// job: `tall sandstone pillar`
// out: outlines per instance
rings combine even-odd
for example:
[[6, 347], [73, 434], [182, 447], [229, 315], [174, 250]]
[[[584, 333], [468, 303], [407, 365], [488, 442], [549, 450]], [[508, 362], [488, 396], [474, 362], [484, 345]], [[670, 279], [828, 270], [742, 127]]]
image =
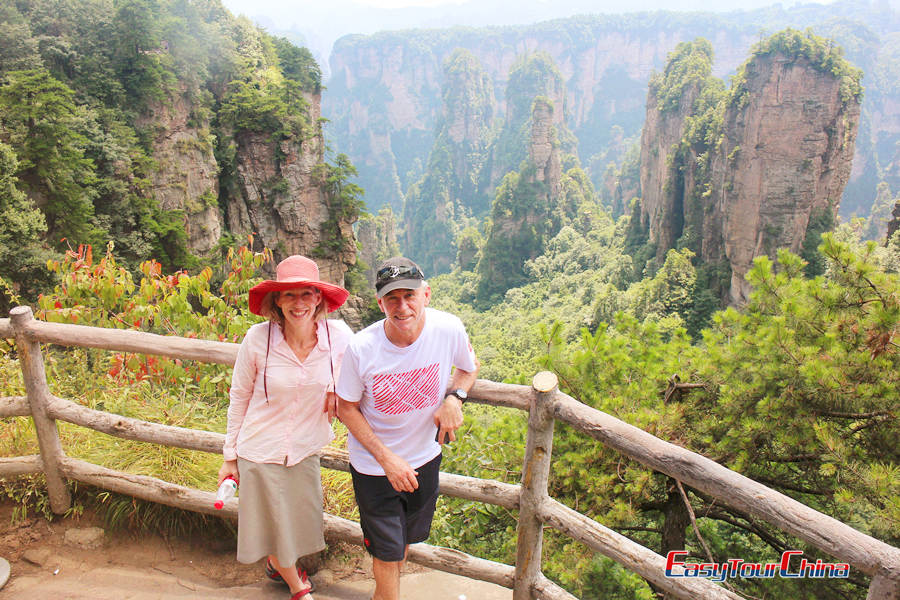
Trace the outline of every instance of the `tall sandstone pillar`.
[[[732, 268], [730, 303], [740, 305], [746, 302], [750, 289], [745, 277], [755, 257], [765, 254], [772, 255], [781, 247], [798, 252], [804, 240], [811, 215], [822, 210], [837, 211], [843, 189], [849, 178], [860, 112], [859, 98], [842, 92], [842, 78], [818, 69], [804, 56], [789, 57], [777, 52], [755, 56], [746, 65], [743, 89], [736, 89], [725, 112], [722, 143], [715, 156], [711, 176], [711, 208], [716, 220], [722, 223], [722, 249]], [[702, 247], [718, 254], [718, 244], [711, 240]], [[722, 257], [704, 255], [703, 260], [718, 260]]]

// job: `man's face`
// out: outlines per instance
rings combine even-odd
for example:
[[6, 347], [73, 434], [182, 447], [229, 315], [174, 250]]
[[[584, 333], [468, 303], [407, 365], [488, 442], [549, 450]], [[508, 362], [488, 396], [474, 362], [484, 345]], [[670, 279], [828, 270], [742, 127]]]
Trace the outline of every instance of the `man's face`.
[[387, 326], [392, 328], [399, 332], [407, 334], [418, 334], [424, 325], [425, 308], [429, 305], [431, 292], [430, 287], [426, 285], [416, 289], [395, 289], [378, 299], [379, 306], [385, 315]]

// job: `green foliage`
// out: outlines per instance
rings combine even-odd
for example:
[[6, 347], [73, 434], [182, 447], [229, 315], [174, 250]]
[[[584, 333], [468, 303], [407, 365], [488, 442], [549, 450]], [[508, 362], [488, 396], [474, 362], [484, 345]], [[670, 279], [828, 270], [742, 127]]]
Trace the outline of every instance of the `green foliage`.
[[[536, 165], [533, 157], [521, 163], [519, 172], [508, 172], [497, 188], [485, 234], [485, 241], [477, 267], [478, 279], [476, 298], [481, 308], [496, 303], [507, 289], [526, 283], [525, 262], [543, 253], [545, 243], [559, 232], [562, 227], [570, 224], [581, 230], [589, 230], [605, 216], [588, 177], [582, 170], [576, 156], [560, 153], [561, 137], [569, 131], [564, 127], [556, 131], [553, 102], [544, 94], [531, 96], [531, 128], [536, 129], [541, 119], [551, 128], [549, 139], [552, 149], [546, 165]], [[564, 95], [557, 86], [559, 75], [549, 57], [538, 54], [524, 57], [511, 69], [511, 88], [515, 82], [517, 93], [541, 90], [555, 97]], [[557, 175], [554, 169], [566, 167], [565, 173]]]
[[[844, 103], [861, 100], [863, 91], [861, 83], [862, 71], [852, 65], [844, 58], [842, 49], [829, 40], [813, 34], [811, 28], [802, 32], [791, 28], [788, 28], [762, 41], [753, 48], [753, 57], [764, 56], [778, 53], [795, 60], [802, 58], [808, 61], [812, 67], [822, 72], [833, 76], [841, 81], [841, 98]], [[747, 92], [744, 84], [745, 72], [743, 66], [738, 72], [733, 85], [734, 91], [732, 103], [738, 104], [742, 102]]]
[[16, 299], [0, 294], [0, 314], [6, 314], [14, 301], [21, 302], [22, 297], [31, 300], [36, 298], [38, 289], [42, 289], [51, 282], [43, 264], [55, 254], [43, 246], [40, 239], [47, 228], [43, 215], [17, 186], [17, 179], [15, 173], [19, 170], [15, 154], [9, 146], [0, 143], [0, 278], [4, 279], [15, 291]]
[[[47, 228], [39, 235], [41, 243], [59, 251], [85, 244], [100, 246], [113, 238], [121, 264], [136, 274], [140, 262], [153, 255], [167, 272], [200, 267], [200, 260], [188, 250], [188, 213], [158, 205], [168, 187], [178, 187], [167, 140], [160, 128], [187, 115], [186, 125], [194, 137], [176, 142], [176, 152], [216, 153], [223, 201], [240, 194], [236, 166], [242, 141], [251, 136], [277, 144], [288, 139], [299, 144], [321, 133], [320, 123], [311, 122], [308, 97], [321, 91], [321, 73], [309, 51], [272, 38], [248, 20], [233, 18], [220, 3], [159, 0], [62, 0], [35, 0], [5, 4], [0, 10], [0, 142], [12, 148], [17, 164], [15, 185], [42, 214]], [[30, 299], [49, 284], [47, 276], [16, 274], [1, 267], [0, 276]], [[219, 203], [208, 191], [197, 198], [187, 198], [184, 207], [189, 212]], [[30, 245], [22, 255], [35, 255]]]
[[457, 239], [456, 244], [458, 249], [456, 262], [459, 268], [464, 271], [473, 271], [477, 266], [479, 252], [484, 242], [484, 238], [477, 228], [471, 226], [461, 231]]
[[533, 180], [533, 166], [530, 178], [528, 170], [521, 174], [513, 172], [506, 175], [498, 188], [492, 209], [491, 220], [486, 235], [486, 240], [478, 266], [479, 282], [477, 294], [481, 303], [494, 303], [507, 289], [525, 284], [524, 261], [541, 255], [543, 248], [544, 235], [550, 232], [552, 225], [548, 209], [548, 191], [545, 182]]
[[277, 36], [273, 41], [284, 76], [299, 83], [302, 90], [309, 93], [318, 94], [322, 88], [322, 79], [321, 70], [308, 48], [294, 46], [289, 40]]
[[630, 256], [634, 265], [633, 278], [638, 278], [643, 275], [645, 266], [656, 255], [656, 245], [650, 241], [649, 230], [649, 219], [644, 219], [642, 213], [642, 206], [639, 199], [635, 198], [631, 201], [630, 213], [625, 231], [623, 251]]
[[305, 140], [314, 133], [313, 125], [308, 119], [308, 104], [301, 92], [302, 88], [300, 83], [289, 79], [277, 83], [271, 82], [264, 85], [253, 81], [235, 81], [231, 83], [218, 114], [221, 123], [231, 127], [238, 132], [274, 134], [276, 142], [293, 135]]
[[84, 154], [89, 141], [84, 132], [85, 115], [75, 104], [73, 91], [55, 79], [45, 70], [12, 71], [6, 74], [0, 86], [0, 115], [3, 141], [15, 148], [19, 161], [18, 177], [28, 193], [44, 198], [44, 210], [51, 239], [65, 237], [78, 241], [93, 241], [96, 231], [93, 221], [96, 175], [93, 162]]
[[537, 52], [520, 55], [510, 68], [506, 97], [507, 103], [507, 109], [510, 115], [508, 121], [521, 123], [527, 120], [531, 114], [533, 100], [539, 96], [555, 97], [560, 95], [564, 87], [564, 80], [552, 58], [547, 52]]
[[403, 210], [403, 221], [406, 252], [417, 260], [429, 276], [450, 271], [458, 255], [457, 239], [463, 229], [477, 226], [490, 210], [489, 188], [493, 185], [490, 154], [496, 135], [493, 119], [494, 104], [493, 85], [486, 71], [471, 53], [458, 48], [443, 62], [443, 117], [439, 122], [425, 172], [407, 190]]
[[806, 263], [804, 274], [808, 277], [815, 277], [824, 273], [825, 269], [825, 257], [817, 251], [823, 233], [833, 230], [835, 223], [835, 217], [833, 211], [828, 207], [811, 212], [805, 235], [800, 252], [800, 256]]
[[889, 224], [893, 217], [892, 213], [900, 199], [895, 197], [891, 192], [890, 185], [883, 181], [877, 185], [877, 192], [875, 200], [872, 205], [870, 214], [867, 220], [867, 225], [863, 235], [864, 239], [878, 241], [883, 240], [886, 236]]
[[348, 180], [357, 175], [356, 169], [346, 154], [337, 154], [334, 165], [323, 163], [318, 164], [316, 175], [326, 192], [329, 211], [329, 217], [321, 230], [326, 237], [311, 253], [314, 257], [332, 256], [336, 253], [345, 251], [349, 236], [341, 228], [343, 224], [352, 224], [358, 219], [365, 206], [362, 196], [364, 192], [360, 186]]
[[659, 111], [664, 112], [678, 109], [686, 91], [691, 86], [701, 86], [709, 79], [712, 71], [713, 55], [713, 49], [710, 42], [701, 38], [691, 42], [682, 42], [677, 45], [674, 51], [668, 55], [666, 67], [662, 74], [658, 74], [651, 77], [650, 85], [651, 90], [655, 90]]
[[602, 556], [596, 556], [584, 576], [583, 586], [586, 591], [583, 600], [604, 600], [614, 598], [624, 600], [654, 600], [656, 597], [650, 587], [642, 578], [620, 566], [614, 561]]
[[[632, 283], [632, 264], [622, 247], [629, 218], [614, 223], [607, 218], [585, 234], [567, 226], [548, 242], [542, 255], [526, 263], [527, 284], [511, 289], [487, 312], [476, 312], [470, 302], [476, 286], [471, 273], [460, 271], [432, 279], [433, 305], [460, 315], [482, 362], [482, 377], [526, 384], [536, 371], [549, 368], [559, 375], [561, 388], [574, 397], [671, 442], [685, 446], [896, 546], [900, 530], [896, 501], [898, 421], [891, 407], [898, 405], [897, 300], [900, 243], [887, 247], [859, 243], [857, 230], [847, 227], [823, 236], [819, 252], [827, 268], [820, 277], [807, 278], [801, 258], [782, 252], [777, 266], [761, 257], [749, 276], [755, 290], [746, 309], [720, 311], [716, 291], [731, 284], [728, 264], [693, 266], [690, 250], [670, 251], [655, 276]], [[653, 549], [664, 549], [663, 531], [669, 534], [668, 542], [705, 560], [706, 554], [683, 514], [683, 500], [671, 481], [579, 434], [556, 428], [550, 495]], [[475, 414], [450, 464], [456, 472], [514, 482], [524, 443], [523, 419], [486, 409]], [[765, 560], [791, 545], [818, 556], [800, 541], [687, 489], [702, 535], [717, 561], [740, 554]], [[560, 536], [545, 539], [544, 571], [580, 597], [644, 598], [649, 591], [642, 583]], [[454, 548], [476, 549], [497, 560], [511, 560], [511, 519], [504, 511], [485, 509], [476, 520], [463, 517], [464, 504], [448, 502], [439, 527], [442, 542], [454, 532], [462, 541]], [[811, 580], [804, 583], [773, 581], [738, 584], [740, 593], [758, 597], [863, 598], [866, 591], [852, 583], [837, 584]], [[677, 382], [700, 383], [700, 388], [681, 390], [670, 387]]]
[[158, 0], [124, 0], [117, 4], [116, 12], [112, 22], [114, 67], [129, 100], [139, 106], [145, 106], [151, 101], [165, 99], [173, 89], [176, 81], [172, 69], [172, 60], [170, 54], [165, 51], [166, 45], [161, 26], [163, 15], [163, 8]]

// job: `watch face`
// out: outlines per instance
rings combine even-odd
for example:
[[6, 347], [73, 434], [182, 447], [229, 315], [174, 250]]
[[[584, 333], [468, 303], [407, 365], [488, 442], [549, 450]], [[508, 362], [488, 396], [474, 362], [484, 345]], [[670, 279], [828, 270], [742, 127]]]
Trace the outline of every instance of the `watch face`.
[[457, 396], [458, 398], [463, 399], [463, 400], [467, 398], [467, 392], [461, 388], [454, 391], [453, 394]]

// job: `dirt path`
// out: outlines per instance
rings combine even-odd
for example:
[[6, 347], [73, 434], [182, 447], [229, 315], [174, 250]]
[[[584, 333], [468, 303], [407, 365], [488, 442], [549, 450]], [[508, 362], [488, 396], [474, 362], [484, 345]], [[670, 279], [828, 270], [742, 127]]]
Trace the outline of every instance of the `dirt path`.
[[[261, 565], [242, 565], [235, 561], [232, 543], [217, 543], [206, 540], [165, 539], [156, 535], [134, 537], [126, 533], [109, 535], [96, 529], [92, 518], [46, 520], [34, 517], [17, 523], [11, 521], [12, 507], [7, 503], [0, 503], [0, 556], [10, 562], [11, 572], [8, 582], [0, 590], [0, 600], [60, 599], [115, 600], [125, 599], [144, 600], [218, 598], [288, 600], [287, 588], [263, 579]], [[347, 545], [330, 553], [322, 567], [313, 577], [317, 589], [314, 600], [369, 600], [373, 586], [370, 561], [363, 551]], [[468, 600], [509, 600], [511, 591], [499, 586], [410, 565], [401, 584], [403, 599], [458, 600], [462, 595]]]

